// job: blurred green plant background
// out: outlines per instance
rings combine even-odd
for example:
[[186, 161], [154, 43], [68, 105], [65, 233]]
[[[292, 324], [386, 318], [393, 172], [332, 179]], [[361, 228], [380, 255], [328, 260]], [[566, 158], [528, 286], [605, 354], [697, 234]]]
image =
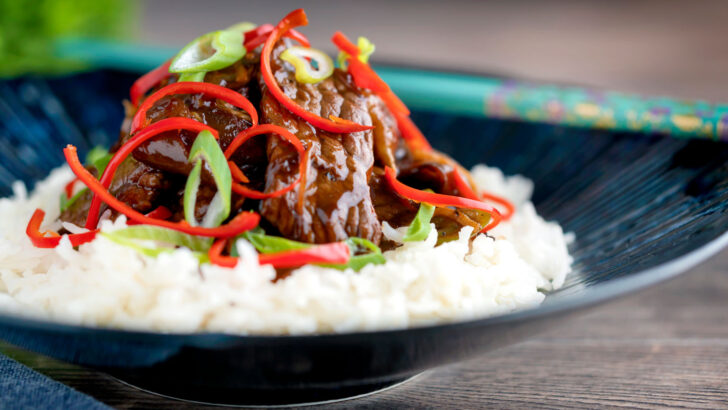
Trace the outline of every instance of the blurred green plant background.
[[0, 0], [0, 76], [9, 77], [29, 73], [60, 73], [83, 68], [83, 62], [57, 58], [54, 53], [54, 43], [63, 38], [90, 38], [128, 40], [133, 31], [137, 4], [135, 0]]

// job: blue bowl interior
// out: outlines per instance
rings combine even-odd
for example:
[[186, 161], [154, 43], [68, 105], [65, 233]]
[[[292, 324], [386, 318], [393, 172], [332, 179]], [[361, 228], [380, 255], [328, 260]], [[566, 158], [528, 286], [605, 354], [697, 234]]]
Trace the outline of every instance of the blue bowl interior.
[[[412, 117], [435, 147], [451, 155], [468, 167], [480, 162], [499, 167], [507, 174], [523, 174], [535, 181], [534, 202], [542, 215], [560, 222], [566, 231], [575, 232], [577, 240], [572, 247], [575, 273], [569, 277], [564, 288], [551, 294], [550, 300], [616, 277], [626, 276], [654, 267], [699, 248], [720, 236], [728, 226], [726, 207], [728, 196], [728, 144], [701, 140], [680, 140], [657, 135], [622, 133], [415, 111]], [[51, 169], [63, 163], [62, 147], [69, 143], [76, 145], [82, 155], [94, 145], [108, 146], [116, 140], [123, 115], [122, 101], [137, 74], [107, 70], [49, 79], [25, 78], [0, 82], [0, 196], [10, 195], [12, 181], [19, 179], [31, 186]]]

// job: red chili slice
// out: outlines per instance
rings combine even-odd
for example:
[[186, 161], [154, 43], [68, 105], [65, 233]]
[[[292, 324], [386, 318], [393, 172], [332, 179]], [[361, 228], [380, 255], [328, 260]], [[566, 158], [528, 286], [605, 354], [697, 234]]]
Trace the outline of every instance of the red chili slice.
[[400, 113], [406, 116], [410, 116], [410, 112], [407, 106], [403, 103], [399, 97], [391, 91], [379, 94], [379, 97], [383, 100], [390, 111], [394, 113]]
[[357, 57], [350, 57], [348, 60], [348, 71], [352, 76], [356, 85], [361, 88], [369, 89], [376, 94], [391, 92], [389, 87], [374, 71], [368, 64], [361, 62]]
[[348, 263], [350, 256], [350, 250], [348, 246], [345, 242], [336, 242], [320, 245], [316, 245], [306, 249], [279, 252], [268, 254], [259, 254], [258, 258], [261, 265], [270, 264], [277, 268], [286, 268], [297, 267], [309, 264], [344, 264]]
[[133, 118], [130, 133], [133, 134], [147, 125], [146, 112], [160, 99], [168, 95], [181, 94], [203, 94], [220, 99], [246, 111], [250, 115], [253, 125], [258, 125], [258, 116], [256, 108], [247, 98], [233, 90], [214, 84], [198, 82], [181, 82], [167, 85], [149, 96], [140, 107]]
[[164, 227], [193, 235], [221, 238], [227, 238], [236, 236], [257, 226], [261, 217], [255, 212], [242, 212], [233, 218], [229, 223], [213, 228], [208, 228], [192, 226], [185, 222], [172, 222], [148, 217], [140, 213], [122, 201], [114, 197], [81, 163], [78, 157], [76, 147], [69, 144], [64, 150], [65, 158], [74, 174], [95, 194], [110, 207], [130, 219], [141, 224]]
[[169, 68], [172, 58], [163, 64], [138, 78], [133, 84], [130, 89], [130, 100], [133, 105], [137, 106], [141, 97], [152, 88], [171, 75]]
[[72, 179], [69, 183], [65, 185], [64, 190], [67, 199], [70, 199], [73, 195], [73, 191], [75, 184], [80, 181], [76, 178]]
[[[308, 264], [344, 264], [348, 263], [350, 256], [350, 251], [348, 245], [344, 242], [337, 242], [320, 245], [315, 245], [307, 249], [295, 250], [266, 254], [258, 254], [258, 260], [259, 264], [264, 265], [268, 264], [272, 265], [276, 268], [288, 268], [299, 267]], [[234, 257], [221, 255], [226, 245], [226, 239], [219, 239], [213, 244], [208, 253], [209, 258], [211, 263], [219, 266], [231, 268], [236, 266], [239, 259]]]
[[[100, 179], [100, 182], [105, 189], [108, 189], [115, 173], [120, 164], [140, 145], [144, 142], [164, 132], [176, 130], [187, 130], [199, 132], [205, 130], [211, 132], [215, 138], [218, 138], [218, 132], [214, 129], [200, 122], [189, 118], [177, 117], [172, 117], [161, 120], [148, 126], [124, 143], [119, 149], [111, 158]], [[90, 206], [85, 227], [88, 229], [95, 229], [98, 222], [101, 199], [94, 193]]]
[[426, 138], [414, 123], [409, 116], [399, 112], [392, 112], [397, 122], [400, 132], [408, 147], [413, 151], [421, 150], [425, 151], [429, 151], [433, 150]]
[[[145, 215], [146, 217], [151, 218], [165, 220], [172, 216], [172, 212], [167, 208], [163, 206], [159, 206]], [[127, 225], [139, 225], [139, 223], [130, 219], [127, 223]]]
[[[42, 209], [36, 209], [28, 223], [26, 230], [27, 235], [35, 247], [42, 248], [55, 248], [60, 242], [62, 237], [54, 232], [50, 234], [56, 234], [52, 236], [45, 236], [46, 232], [40, 232], [40, 227], [44, 219], [45, 213]], [[98, 231], [98, 230], [83, 232], [85, 233], [63, 235], [68, 237], [71, 243], [74, 247], [92, 241], [95, 237]]]
[[264, 81], [268, 89], [276, 100], [293, 113], [297, 115], [319, 129], [336, 133], [349, 133], [367, 130], [374, 127], [355, 123], [351, 121], [339, 122], [332, 121], [307, 111], [286, 95], [281, 89], [272, 72], [270, 60], [273, 48], [282, 35], [290, 30], [291, 28], [308, 24], [307, 18], [303, 9], [297, 9], [285, 16], [273, 30], [266, 41], [261, 54], [261, 70]]
[[[268, 193], [253, 190], [235, 182], [232, 185], [232, 190], [237, 193], [245, 197], [256, 199], [262, 199], [276, 197], [282, 195], [291, 190], [301, 181], [302, 177], [305, 173], [305, 150], [300, 140], [294, 134], [282, 127], [271, 124], [262, 124], [242, 131], [236, 136], [225, 151], [225, 157], [229, 159], [239, 147], [252, 137], [263, 134], [276, 134], [293, 146], [299, 155], [299, 174], [295, 181], [294, 181], [287, 186], [276, 191]], [[231, 167], [231, 174], [235, 172]]]
[[336, 31], [332, 37], [331, 40], [340, 50], [354, 57], [358, 57], [360, 53], [359, 47], [352, 42], [340, 31]]
[[211, 263], [215, 265], [224, 267], [233, 268], [238, 264], [238, 258], [229, 256], [222, 255], [222, 251], [223, 251], [227, 242], [227, 239], [219, 239], [213, 243], [208, 252], [208, 256]]
[[247, 177], [237, 165], [232, 161], [228, 161], [228, 165], [231, 172], [231, 175], [233, 179], [239, 182], [245, 183], [249, 183], [251, 181]]
[[390, 185], [394, 192], [403, 197], [419, 203], [422, 202], [437, 206], [450, 206], [483, 211], [489, 213], [492, 221], [480, 231], [484, 232], [493, 228], [499, 224], [502, 218], [498, 210], [478, 200], [456, 196], [428, 192], [419, 190], [406, 185], [397, 180], [396, 172], [389, 167], [385, 167], [385, 178]]
[[431, 151], [432, 147], [419, 129], [409, 117], [410, 111], [406, 106], [391, 90], [388, 86], [376, 73], [368, 64], [361, 62], [358, 58], [360, 51], [358, 47], [354, 44], [341, 32], [336, 32], [332, 38], [332, 42], [341, 50], [349, 54], [349, 72], [352, 76], [357, 86], [371, 90], [383, 100], [396, 119], [402, 137], [406, 142], [409, 148], [414, 151], [418, 150]]
[[497, 203], [505, 208], [505, 212], [501, 214], [503, 220], [509, 220], [515, 211], [515, 207], [511, 202], [504, 198], [490, 193], [483, 193], [479, 196], [475, 192], [467, 181], [463, 177], [456, 167], [452, 172], [454, 179], [455, 186], [462, 195], [470, 199], [479, 200], [486, 199]]

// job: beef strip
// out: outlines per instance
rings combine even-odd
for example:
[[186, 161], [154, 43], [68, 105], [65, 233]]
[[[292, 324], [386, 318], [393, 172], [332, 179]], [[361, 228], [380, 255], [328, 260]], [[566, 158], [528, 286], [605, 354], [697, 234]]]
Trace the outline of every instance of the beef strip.
[[[258, 71], [258, 56], [250, 53], [243, 61], [225, 69], [207, 74], [205, 80], [237, 91], [259, 106], [261, 122], [279, 125], [296, 134], [307, 150], [309, 158], [303, 202], [299, 205], [299, 188], [279, 197], [261, 201], [259, 208], [270, 229], [290, 238], [315, 243], [339, 241], [352, 236], [363, 237], [379, 244], [381, 236], [380, 221], [386, 221], [396, 227], [408, 225], [417, 212], [418, 205], [393, 193], [383, 177], [383, 167], [388, 166], [398, 170], [400, 181], [419, 188], [429, 188], [441, 193], [458, 194], [450, 177], [452, 166], [440, 153], [411, 153], [399, 136], [396, 122], [381, 99], [355, 86], [348, 74], [337, 69], [330, 78], [315, 84], [301, 84], [295, 81], [293, 68], [276, 57], [286, 47], [280, 44], [273, 53], [272, 66], [275, 76], [283, 91], [305, 109], [326, 118], [330, 115], [373, 126], [373, 130], [344, 134], [333, 134], [319, 130], [281, 106], [265, 89]], [[197, 133], [177, 131], [161, 134], [142, 145], [118, 169], [109, 191], [143, 214], [162, 204], [173, 211], [172, 221], [183, 219], [182, 202], [185, 179], [191, 168], [186, 157]], [[298, 155], [287, 143], [272, 135], [253, 138], [237, 151], [233, 159], [251, 181], [250, 188], [271, 192], [290, 184], [298, 175]], [[226, 103], [199, 95], [176, 95], [163, 98], [147, 112], [151, 123], [170, 117], [193, 118], [219, 130], [221, 147], [225, 149], [239, 132], [252, 125], [249, 115]], [[462, 225], [471, 225], [477, 228], [487, 221], [482, 214], [447, 208], [438, 208], [433, 219], [444, 241], [456, 235]], [[216, 191], [209, 170], [204, 168], [197, 200], [195, 217], [202, 219]], [[87, 192], [61, 215], [61, 219], [83, 226], [92, 196]], [[129, 138], [128, 131], [134, 107], [127, 107], [127, 114], [119, 140], [112, 152]], [[233, 215], [242, 210], [243, 198], [233, 194]], [[395, 244], [381, 243], [385, 249]], [[245, 203], [247, 208], [256, 203]]]
[[[260, 209], [262, 215], [286, 237], [307, 242], [318, 243], [340, 241], [352, 236], [362, 237], [378, 243], [381, 236], [381, 227], [370, 196], [369, 179], [375, 161], [394, 166], [394, 150], [398, 136], [395, 122], [379, 98], [355, 86], [347, 73], [337, 69], [331, 77], [314, 84], [302, 84], [295, 81], [293, 68], [276, 57], [286, 46], [280, 45], [274, 50], [271, 66], [275, 77], [284, 92], [306, 110], [326, 118], [331, 115], [362, 124], [375, 126], [374, 130], [343, 134], [335, 134], [319, 130], [281, 106], [267, 90], [263, 92], [260, 112], [262, 122], [280, 125], [298, 136], [310, 156], [302, 205], [298, 205], [300, 187], [279, 197], [262, 200]], [[291, 183], [298, 174], [297, 152], [275, 135], [268, 139], [268, 166], [266, 176], [266, 188], [268, 192], [279, 189]]]
[[70, 205], [60, 214], [59, 219], [65, 222], [69, 222], [81, 227], [85, 225], [90, 203], [92, 197], [91, 192], [87, 190], [75, 201]]
[[435, 192], [451, 195], [456, 194], [456, 190], [454, 182], [451, 176], [453, 167], [448, 157], [436, 151], [421, 151], [413, 152], [406, 150], [404, 156], [398, 160], [399, 170], [398, 179], [404, 183], [419, 189], [431, 189]]
[[[210, 126], [220, 133], [220, 145], [224, 151], [237, 134], [252, 125], [249, 114], [226, 103], [200, 94], [194, 95], [175, 95], [162, 98], [147, 113], [147, 118], [153, 123], [169, 117], [180, 117], [191, 118]], [[189, 131], [170, 131], [155, 137], [139, 147], [133, 154], [136, 159], [161, 170], [184, 175], [188, 174], [193, 166], [187, 160], [191, 146], [197, 134]], [[256, 81], [252, 81], [258, 66], [256, 56], [250, 55], [243, 60], [227, 68], [207, 74], [204, 81], [230, 88], [245, 96], [255, 104], [259, 99], [259, 89]], [[266, 138], [263, 136], [252, 139], [238, 149], [232, 159], [237, 163], [246, 176], [257, 185], [255, 189], [262, 189], [265, 170], [267, 162], [265, 152]], [[203, 182], [212, 183], [209, 173], [203, 171]]]
[[139, 212], [144, 213], [151, 211], [155, 207], [155, 203], [163, 191], [169, 188], [170, 184], [170, 180], [166, 178], [164, 173], [159, 170], [137, 161], [133, 158], [128, 158], [121, 163], [109, 188], [111, 193], [118, 199], [126, 203]]
[[[173, 220], [183, 219], [181, 200], [185, 178], [193, 166], [186, 160], [197, 133], [185, 131], [170, 131], [162, 134], [141, 145], [118, 169], [110, 187], [111, 193], [140, 212], [147, 212], [159, 205], [165, 205], [173, 211]], [[222, 149], [226, 148], [237, 134], [252, 125], [248, 114], [224, 102], [198, 95], [176, 95], [163, 98], [150, 109], [147, 114], [151, 123], [170, 117], [183, 117], [196, 119], [219, 131]], [[252, 56], [225, 69], [207, 74], [206, 81], [230, 88], [255, 101], [260, 100], [257, 81], [252, 81], [257, 65], [257, 56]], [[258, 189], [263, 189], [263, 179], [267, 162], [265, 153], [266, 137], [262, 136], [253, 139], [239, 149], [233, 159]], [[202, 175], [202, 183], [199, 191], [195, 214], [201, 219], [214, 195], [214, 183], [208, 168], [204, 167]], [[60, 219], [84, 226], [91, 198], [90, 193], [81, 197], [61, 215]], [[129, 139], [129, 127], [136, 108], [127, 105], [127, 115], [122, 127], [119, 140], [110, 151], [114, 152]], [[236, 198], [236, 205], [240, 206], [240, 198]], [[167, 85], [166, 80], [156, 88]]]
[[[160, 171], [137, 161], [133, 158], [129, 157], [118, 167], [109, 189], [114, 196], [138, 211], [144, 213], [152, 211], [163, 192], [170, 187], [170, 180]], [[89, 190], [59, 215], [60, 220], [73, 223], [84, 227], [92, 196]], [[104, 204], [101, 208], [101, 214], [108, 207]], [[92, 174], [97, 175], [96, 169], [92, 169]]]

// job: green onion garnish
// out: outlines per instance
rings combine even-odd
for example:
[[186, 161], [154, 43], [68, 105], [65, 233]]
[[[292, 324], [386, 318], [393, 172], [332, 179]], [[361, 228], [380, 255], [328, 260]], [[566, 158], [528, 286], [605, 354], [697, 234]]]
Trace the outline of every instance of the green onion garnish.
[[286, 48], [280, 55], [281, 59], [293, 65], [295, 69], [295, 78], [300, 83], [317, 83], [327, 78], [333, 74], [334, 66], [333, 62], [329, 56], [318, 50], [310, 48], [297, 46]]
[[[211, 239], [182, 233], [174, 230], [160, 227], [141, 225], [136, 225], [110, 232], [102, 232], [101, 235], [118, 244], [131, 248], [140, 253], [152, 257], [156, 257], [162, 253], [167, 252], [172, 252], [176, 246], [185, 247], [191, 250], [200, 263], [204, 263], [209, 262], [207, 251], [211, 244]], [[144, 246], [138, 242], [139, 240], [159, 242], [170, 246], [156, 246], [152, 247]]]
[[[375, 46], [370, 40], [365, 37], [358, 37], [357, 46], [360, 52], [358, 58], [362, 63], [367, 63], [370, 56], [375, 50]], [[349, 54], [342, 51], [338, 54], [337, 59], [337, 63], [340, 68], [345, 69], [347, 65], [346, 62], [349, 57]]]
[[421, 203], [418, 212], [410, 225], [403, 239], [404, 242], [409, 242], [422, 241], [426, 239], [430, 232], [431, 228], [430, 222], [435, 210], [435, 206], [425, 203]]
[[201, 131], [193, 143], [188, 159], [190, 163], [196, 163], [188, 178], [185, 188], [183, 203], [185, 218], [190, 225], [196, 225], [197, 223], [194, 212], [203, 161], [207, 163], [217, 187], [217, 196], [211, 202], [202, 226], [209, 227], [219, 226], [230, 214], [232, 177], [225, 156], [213, 135], [208, 131]]
[[112, 157], [112, 154], [109, 153], [107, 149], [99, 146], [96, 146], [87, 153], [86, 158], [86, 164], [94, 166], [98, 172], [99, 175], [101, 175], [105, 169]]
[[246, 54], [246, 50], [243, 45], [244, 37], [243, 32], [238, 30], [222, 30], [206, 34], [197, 38], [187, 45], [175, 56], [170, 65], [169, 71], [175, 73], [193, 73], [218, 70], [230, 66], [240, 59]]
[[243, 233], [242, 237], [247, 240], [261, 253], [275, 253], [285, 251], [305, 249], [310, 248], [311, 244], [295, 241], [275, 236], [266, 235], [262, 229], [256, 228], [256, 229]]
[[[369, 264], [381, 264], [386, 262], [379, 247], [370, 241], [362, 238], [353, 237], [346, 240], [351, 256], [348, 263], [341, 265], [332, 265], [326, 264], [320, 266], [343, 270], [350, 268], [357, 271]], [[316, 245], [290, 240], [281, 237], [266, 235], [260, 227], [240, 235], [248, 241], [261, 253], [273, 253], [306, 249]], [[233, 246], [232, 256], [238, 256]], [[369, 253], [356, 255], [361, 251], [368, 251]]]

